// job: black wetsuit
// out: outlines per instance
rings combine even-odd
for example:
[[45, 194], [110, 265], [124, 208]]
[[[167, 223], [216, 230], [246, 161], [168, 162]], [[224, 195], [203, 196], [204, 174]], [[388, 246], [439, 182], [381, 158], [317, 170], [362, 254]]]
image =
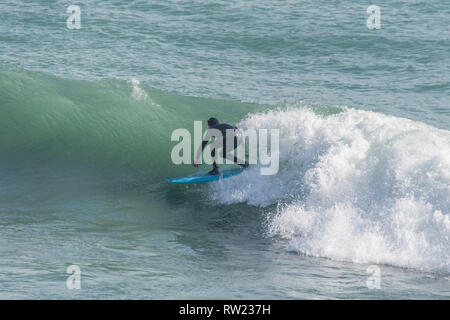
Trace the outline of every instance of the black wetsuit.
[[[210, 129], [214, 129], [219, 130], [222, 134], [223, 143], [222, 146], [224, 149], [223, 156], [225, 157], [226, 154], [237, 148], [238, 144], [238, 139], [236, 135], [238, 130], [238, 128], [234, 126], [224, 123], [220, 123], [218, 124], [210, 127]], [[231, 150], [227, 150], [226, 148], [227, 144], [226, 140], [227, 136], [227, 130], [233, 130], [234, 132], [234, 138], [233, 149]], [[202, 152], [209, 141], [202, 140]], [[216, 148], [211, 149], [211, 157], [215, 157]], [[237, 163], [238, 162], [236, 157], [234, 157], [235, 159], [235, 163]], [[213, 165], [215, 168], [216, 166], [215, 161]]]

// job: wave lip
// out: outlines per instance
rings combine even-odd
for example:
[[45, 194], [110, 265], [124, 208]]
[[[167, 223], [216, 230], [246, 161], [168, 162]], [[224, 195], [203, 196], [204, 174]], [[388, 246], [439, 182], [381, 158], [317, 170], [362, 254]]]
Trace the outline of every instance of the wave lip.
[[280, 236], [288, 240], [288, 249], [310, 255], [366, 263], [379, 263], [442, 272], [450, 272], [450, 133], [421, 123], [372, 112], [343, 108], [341, 113], [329, 115], [320, 115], [307, 108], [298, 108], [251, 115], [240, 124], [245, 128], [280, 128], [280, 170], [277, 176], [259, 176], [256, 169], [212, 187], [214, 199], [227, 203], [242, 202], [258, 206], [277, 205], [277, 209], [269, 215], [269, 234]]

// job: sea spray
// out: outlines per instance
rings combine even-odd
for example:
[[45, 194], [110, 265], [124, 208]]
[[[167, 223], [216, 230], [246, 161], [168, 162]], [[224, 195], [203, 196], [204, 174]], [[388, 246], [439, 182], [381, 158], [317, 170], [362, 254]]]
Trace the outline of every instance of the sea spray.
[[268, 127], [280, 129], [280, 171], [278, 175], [262, 177], [253, 169], [238, 177], [211, 186], [213, 199], [226, 203], [244, 202], [257, 206], [279, 205], [270, 216], [268, 227], [268, 235], [278, 235], [288, 240], [287, 249], [309, 255], [349, 261], [369, 263], [381, 263], [427, 270], [450, 272], [450, 133], [421, 123], [372, 112], [343, 108], [341, 113], [326, 116], [320, 115], [307, 108], [290, 108], [251, 115], [240, 123], [244, 127]]

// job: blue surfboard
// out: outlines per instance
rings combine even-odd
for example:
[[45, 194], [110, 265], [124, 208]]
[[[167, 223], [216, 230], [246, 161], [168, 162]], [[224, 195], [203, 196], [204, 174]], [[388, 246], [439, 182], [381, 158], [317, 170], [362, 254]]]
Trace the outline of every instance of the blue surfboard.
[[237, 168], [235, 169], [230, 169], [221, 171], [220, 170], [218, 175], [211, 175], [207, 173], [193, 175], [175, 178], [167, 179], [167, 181], [174, 183], [194, 183], [205, 182], [216, 181], [222, 179], [228, 178], [239, 174], [243, 172], [243, 168]]

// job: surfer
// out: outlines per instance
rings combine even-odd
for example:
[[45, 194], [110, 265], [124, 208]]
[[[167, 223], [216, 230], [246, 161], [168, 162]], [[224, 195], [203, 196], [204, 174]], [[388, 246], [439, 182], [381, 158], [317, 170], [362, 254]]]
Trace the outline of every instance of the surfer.
[[[230, 160], [244, 168], [248, 167], [248, 163], [238, 163], [241, 162], [232, 152], [243, 142], [242, 134], [239, 129], [235, 126], [228, 124], [224, 123], [220, 123], [218, 119], [214, 117], [212, 117], [207, 121], [208, 125], [208, 129], [203, 139], [201, 147], [198, 149], [193, 166], [198, 168], [200, 157], [205, 147], [213, 136], [215, 140], [211, 148], [211, 156], [213, 160], [213, 169], [207, 173], [214, 175], [219, 174], [218, 167], [216, 163], [216, 149], [223, 148], [218, 152], [222, 158], [226, 158]], [[232, 149], [228, 151], [227, 144], [227, 135], [234, 140], [232, 145]], [[218, 133], [220, 133], [222, 137], [222, 145], [218, 139]]]

